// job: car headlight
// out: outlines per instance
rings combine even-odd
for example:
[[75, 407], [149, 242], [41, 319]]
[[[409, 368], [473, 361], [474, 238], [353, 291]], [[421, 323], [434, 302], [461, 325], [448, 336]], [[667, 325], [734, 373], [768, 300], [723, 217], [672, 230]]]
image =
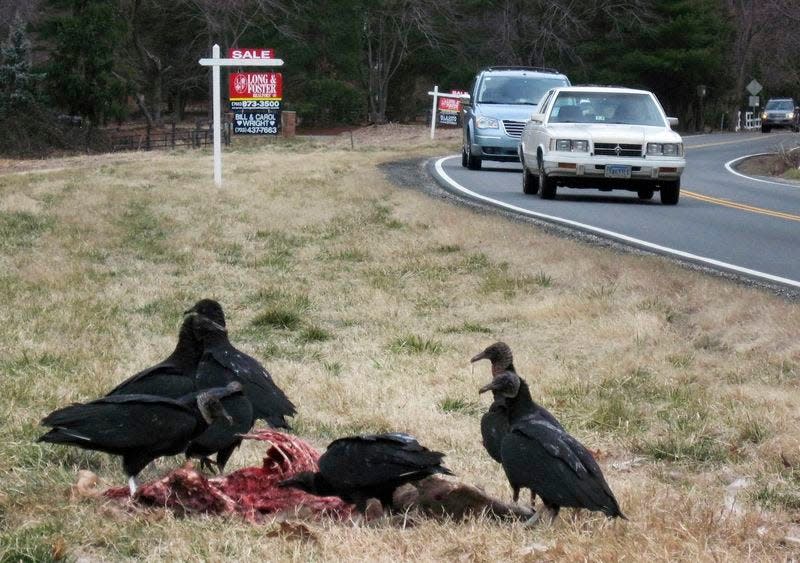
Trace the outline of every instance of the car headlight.
[[768, 117], [767, 113], [766, 112], [762, 112], [764, 113], [761, 113], [761, 118], [762, 120], [766, 120]]
[[647, 143], [647, 155], [654, 156], [683, 156], [683, 143]]
[[483, 129], [495, 129], [499, 128], [499, 124], [497, 119], [491, 117], [481, 116], [476, 119], [476, 127]]
[[550, 143], [550, 150], [553, 150], [561, 152], [588, 152], [588, 140], [552, 139]]
[[789, 119], [793, 119], [795, 115], [794, 112], [790, 112], [786, 114], [786, 118]]

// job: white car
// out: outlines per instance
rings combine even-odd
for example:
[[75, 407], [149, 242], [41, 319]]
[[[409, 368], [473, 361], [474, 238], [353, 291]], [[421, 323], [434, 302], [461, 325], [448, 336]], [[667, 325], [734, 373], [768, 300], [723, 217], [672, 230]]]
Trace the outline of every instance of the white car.
[[610, 87], [562, 87], [549, 90], [538, 104], [537, 111], [525, 125], [518, 151], [523, 168], [523, 193], [538, 194], [544, 199], [554, 199], [558, 186], [606, 190], [619, 189], [635, 191], [640, 199], [648, 200], [659, 190], [662, 204], [677, 205], [680, 193], [680, 178], [686, 164], [682, 139], [670, 126], [677, 124], [677, 118], [668, 118], [656, 97], [649, 91]]

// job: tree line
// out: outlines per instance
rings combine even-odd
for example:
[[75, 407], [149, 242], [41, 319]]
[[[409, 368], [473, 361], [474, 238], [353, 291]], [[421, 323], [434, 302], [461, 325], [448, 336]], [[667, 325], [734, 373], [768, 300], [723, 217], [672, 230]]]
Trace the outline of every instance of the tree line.
[[430, 101], [426, 93], [431, 87], [466, 89], [478, 69], [491, 65], [527, 65], [557, 68], [575, 83], [608, 84], [648, 88], [656, 93], [669, 114], [678, 116], [684, 129], [730, 124], [732, 115], [747, 104], [746, 84], [755, 77], [765, 88], [763, 95], [800, 95], [800, 13], [795, 0], [436, 0], [189, 0], [0, 0], [0, 37], [5, 37], [0, 66], [0, 119], [35, 103], [98, 125], [140, 116], [153, 126], [167, 118], [183, 119], [188, 111], [208, 104], [210, 71], [196, 63], [217, 42], [224, 53], [228, 47], [272, 47], [284, 61], [285, 108], [297, 111], [302, 124], [313, 126], [410, 120], [424, 113]]

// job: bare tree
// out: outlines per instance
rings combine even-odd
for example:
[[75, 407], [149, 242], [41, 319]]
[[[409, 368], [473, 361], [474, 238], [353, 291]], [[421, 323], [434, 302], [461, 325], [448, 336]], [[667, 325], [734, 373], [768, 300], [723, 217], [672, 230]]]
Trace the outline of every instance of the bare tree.
[[[800, 40], [796, 28], [799, 18], [796, 0], [726, 0], [726, 7], [734, 30], [733, 45], [730, 56], [734, 74], [734, 86], [730, 95], [732, 123], [745, 95], [745, 84], [754, 77], [768, 85], [800, 81], [800, 71], [796, 62], [800, 53]], [[755, 76], [756, 67], [760, 68], [760, 76]]]
[[423, 0], [382, 0], [364, 2], [363, 28], [367, 65], [370, 122], [383, 124], [386, 120], [386, 111], [390, 82], [406, 59], [417, 50], [426, 47], [435, 47], [439, 40], [439, 35], [434, 23], [440, 12], [448, 6], [447, 2], [436, 3]]

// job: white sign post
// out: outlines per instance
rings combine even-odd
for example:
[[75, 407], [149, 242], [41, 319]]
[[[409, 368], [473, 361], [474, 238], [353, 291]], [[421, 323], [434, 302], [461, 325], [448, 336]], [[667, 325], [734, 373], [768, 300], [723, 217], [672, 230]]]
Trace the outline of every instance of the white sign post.
[[199, 65], [212, 67], [213, 140], [214, 162], [214, 180], [216, 185], [222, 188], [221, 136], [221, 110], [220, 87], [220, 66], [234, 66], [238, 67], [249, 66], [272, 67], [281, 66], [285, 63], [281, 59], [261, 58], [220, 58], [219, 44], [215, 44], [212, 49], [212, 58], [204, 58], [199, 60]]
[[427, 94], [433, 96], [433, 100], [431, 122], [430, 137], [432, 141], [434, 138], [436, 120], [436, 116], [438, 108], [438, 98], [442, 97], [447, 98], [458, 98], [460, 99], [465, 95], [461, 94], [450, 94], [438, 91], [438, 85], [435, 85], [433, 91], [429, 91]]

